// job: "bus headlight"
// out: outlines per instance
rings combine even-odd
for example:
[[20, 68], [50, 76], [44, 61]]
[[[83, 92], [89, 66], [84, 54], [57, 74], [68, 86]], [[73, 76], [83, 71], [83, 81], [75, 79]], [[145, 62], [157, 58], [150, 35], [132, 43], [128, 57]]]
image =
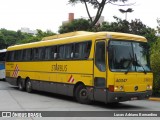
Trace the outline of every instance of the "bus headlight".
[[124, 87], [122, 86], [115, 86], [114, 89], [116, 91], [123, 91], [124, 89]]
[[116, 92], [118, 90], [118, 86], [115, 86], [114, 89]]

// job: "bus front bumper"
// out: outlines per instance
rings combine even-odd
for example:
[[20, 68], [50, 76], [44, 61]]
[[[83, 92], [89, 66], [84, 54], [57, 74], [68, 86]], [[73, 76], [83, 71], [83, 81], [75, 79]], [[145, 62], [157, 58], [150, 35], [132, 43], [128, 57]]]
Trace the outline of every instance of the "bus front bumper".
[[134, 100], [142, 100], [147, 99], [152, 95], [152, 91], [150, 90], [151, 91], [137, 92], [132, 93], [118, 92], [109, 92], [108, 90], [107, 95], [107, 101], [106, 99], [107, 103], [120, 102]]

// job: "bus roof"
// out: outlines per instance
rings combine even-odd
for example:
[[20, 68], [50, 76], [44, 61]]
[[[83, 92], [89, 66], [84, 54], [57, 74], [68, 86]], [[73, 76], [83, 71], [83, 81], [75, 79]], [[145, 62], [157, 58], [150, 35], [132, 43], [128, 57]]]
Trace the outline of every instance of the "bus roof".
[[6, 49], [2, 49], [1, 48], [0, 53], [6, 52], [8, 50]]
[[8, 51], [24, 49], [31, 48], [41, 47], [45, 46], [49, 46], [53, 44], [53, 45], [60, 44], [70, 43], [83, 41], [90, 40], [91, 40], [92, 37], [92, 40], [101, 39], [105, 39], [107, 38], [112, 39], [116, 39], [131, 40], [138, 41], [147, 42], [146, 38], [138, 35], [129, 34], [127, 33], [111, 32], [92, 32], [80, 31], [76, 31], [78, 32], [73, 32], [62, 34], [55, 35], [47, 37], [44, 37], [42, 40], [42, 41], [35, 42], [31, 43], [16, 45], [8, 47]]

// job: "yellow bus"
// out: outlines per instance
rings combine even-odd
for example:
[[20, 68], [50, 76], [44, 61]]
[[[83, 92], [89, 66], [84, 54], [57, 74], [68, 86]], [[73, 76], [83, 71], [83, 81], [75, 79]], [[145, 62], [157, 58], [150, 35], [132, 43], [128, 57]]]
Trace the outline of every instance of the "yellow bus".
[[92, 32], [78, 31], [64, 34], [56, 35], [49, 37], [44, 38], [42, 41], [31, 43], [12, 46], [7, 48], [6, 69], [6, 79], [10, 84], [18, 86], [19, 90], [25, 90], [30, 93], [33, 90], [45, 91], [75, 97], [78, 102], [83, 103], [88, 103], [92, 101], [99, 101], [107, 103], [116, 103], [131, 100], [138, 100], [147, 99], [151, 96], [152, 92], [152, 86], [153, 78], [150, 66], [149, 55], [149, 51], [146, 39], [141, 36], [123, 33], [111, 32]]

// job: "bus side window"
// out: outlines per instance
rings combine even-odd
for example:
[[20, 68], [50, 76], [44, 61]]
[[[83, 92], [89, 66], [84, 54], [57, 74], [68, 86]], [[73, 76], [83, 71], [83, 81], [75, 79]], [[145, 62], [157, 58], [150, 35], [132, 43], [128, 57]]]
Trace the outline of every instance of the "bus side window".
[[38, 60], [39, 59], [39, 55], [38, 48], [34, 48], [33, 51], [33, 60]]
[[67, 44], [69, 45], [65, 45], [65, 52], [64, 50], [65, 54], [65, 59], [69, 59], [73, 58], [73, 54], [72, 56], [73, 52], [73, 44]]
[[55, 54], [57, 51], [57, 46], [48, 46], [50, 47], [46, 47], [44, 51], [44, 56], [45, 60], [53, 60], [57, 58], [55, 58]]
[[10, 52], [6, 52], [6, 61], [10, 61]]
[[30, 61], [31, 59], [31, 49], [25, 49], [24, 51], [23, 49], [22, 60], [23, 61]]
[[90, 51], [91, 47], [91, 41], [87, 41], [89, 42], [76, 43], [75, 45], [75, 49], [74, 58], [77, 59], [87, 59], [89, 56]]
[[14, 61], [18, 61], [18, 51], [15, 51], [14, 54]]
[[84, 57], [88, 58], [90, 54], [92, 42], [90, 41], [88, 42], [87, 43], [86, 52], [86, 56]]
[[45, 56], [44, 51], [45, 51], [44, 47], [40, 47], [42, 48], [38, 48], [38, 54], [39, 58], [38, 56], [39, 60], [43, 60], [44, 58], [44, 54]]
[[32, 60], [32, 49], [27, 49], [27, 56], [26, 56], [28, 61]]
[[95, 59], [95, 63], [97, 67], [99, 70], [104, 72], [106, 69], [106, 64], [105, 51], [105, 42], [101, 41], [102, 42], [97, 42], [96, 45]]
[[58, 45], [58, 59], [64, 59], [65, 57], [65, 52], [64, 45], [60, 45], [59, 47]]
[[50, 53], [50, 59], [53, 59], [51, 60], [56, 59], [54, 55], [57, 51], [57, 46], [51, 46]]
[[12, 50], [11, 55], [10, 61], [14, 61], [14, 50], [13, 52]]
[[23, 50], [22, 59], [22, 61], [26, 61], [26, 50], [27, 49]]
[[16, 52], [15, 50], [14, 57], [14, 61], [21, 61], [22, 59], [22, 50], [17, 50]]
[[74, 58], [76, 59], [80, 58], [79, 57], [80, 49], [79, 51], [80, 47], [80, 43], [76, 43], [75, 46]]
[[14, 52], [13, 51], [9, 51], [7, 52], [7, 56], [6, 60], [9, 61], [13, 61], [14, 56]]
[[46, 47], [45, 50], [45, 60], [49, 60], [50, 58], [49, 59], [50, 56], [49, 55], [50, 47]]

